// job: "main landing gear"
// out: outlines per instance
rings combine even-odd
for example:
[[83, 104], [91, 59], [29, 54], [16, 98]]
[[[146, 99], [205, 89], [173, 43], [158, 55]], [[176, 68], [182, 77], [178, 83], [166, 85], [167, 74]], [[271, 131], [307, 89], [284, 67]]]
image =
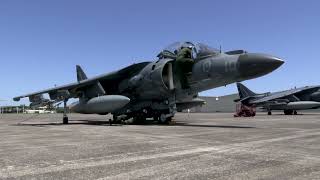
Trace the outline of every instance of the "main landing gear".
[[[126, 124], [126, 123], [139, 125], [148, 123], [147, 119], [152, 118], [154, 121], [159, 123], [160, 124], [169, 124], [174, 116], [175, 113], [169, 109], [163, 110], [159, 111], [161, 110], [154, 111], [156, 110], [146, 110], [145, 108], [145, 110], [138, 112], [131, 113], [126, 115], [113, 115], [113, 121], [111, 118], [110, 121], [112, 123], [122, 123]], [[132, 121], [130, 120], [131, 118], [132, 120]], [[127, 121], [129, 122], [124, 122]]]
[[284, 114], [287, 115], [297, 115], [298, 114], [296, 110], [284, 110]]
[[124, 122], [129, 119], [128, 116], [124, 115], [123, 117], [123, 115], [119, 115], [113, 114], [112, 117], [112, 119], [109, 119], [109, 125], [112, 126], [114, 124], [122, 125], [126, 123]]
[[154, 121], [156, 121], [160, 124], [168, 124], [172, 121], [173, 115], [171, 114], [161, 114], [153, 117]]

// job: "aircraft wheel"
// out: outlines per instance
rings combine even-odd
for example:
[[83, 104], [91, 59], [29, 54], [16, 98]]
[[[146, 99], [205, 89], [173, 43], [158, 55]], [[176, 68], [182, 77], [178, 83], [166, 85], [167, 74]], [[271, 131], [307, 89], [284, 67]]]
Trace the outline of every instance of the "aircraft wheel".
[[297, 111], [294, 111], [294, 115], [297, 115], [298, 114]]
[[167, 117], [167, 122], [171, 122], [173, 117]]
[[172, 121], [172, 117], [168, 117], [164, 114], [161, 114], [161, 115], [158, 119], [159, 124], [167, 124]]
[[63, 124], [68, 124], [68, 117], [63, 117]]
[[167, 122], [167, 118], [165, 114], [161, 114], [159, 118], [158, 117], [158, 122], [161, 124], [166, 124]]
[[284, 114], [287, 115], [291, 115], [295, 112], [292, 110], [284, 110]]
[[272, 112], [270, 111], [268, 111], [268, 115], [272, 115]]

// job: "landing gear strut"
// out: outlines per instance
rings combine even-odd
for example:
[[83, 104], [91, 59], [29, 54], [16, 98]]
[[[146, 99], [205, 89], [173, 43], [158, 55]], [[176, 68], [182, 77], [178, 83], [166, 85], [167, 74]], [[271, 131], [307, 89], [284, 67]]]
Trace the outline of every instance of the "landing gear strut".
[[64, 100], [64, 105], [63, 118], [63, 124], [68, 124], [67, 108], [67, 100]]

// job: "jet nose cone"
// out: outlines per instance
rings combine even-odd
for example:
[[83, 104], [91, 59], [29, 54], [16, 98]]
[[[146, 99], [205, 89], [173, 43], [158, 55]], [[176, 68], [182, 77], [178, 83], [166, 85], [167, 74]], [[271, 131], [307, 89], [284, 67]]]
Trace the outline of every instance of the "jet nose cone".
[[249, 79], [250, 79], [262, 76], [267, 74], [273, 71], [281, 66], [284, 62], [283, 60], [274, 56], [263, 54], [248, 53], [246, 54], [240, 55], [239, 60], [239, 64], [240, 78]]

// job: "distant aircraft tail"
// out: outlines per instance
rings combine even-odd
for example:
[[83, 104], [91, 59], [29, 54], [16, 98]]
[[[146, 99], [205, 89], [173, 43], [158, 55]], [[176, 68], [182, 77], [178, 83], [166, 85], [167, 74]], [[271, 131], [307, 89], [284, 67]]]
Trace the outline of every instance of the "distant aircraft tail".
[[88, 79], [86, 75], [82, 69], [78, 64], [76, 67], [77, 76], [77, 80], [78, 82], [83, 80]]
[[257, 94], [253, 92], [245, 86], [243, 84], [239, 83], [237, 83], [237, 87], [240, 99], [245, 99], [243, 98], [251, 97], [257, 95]]
[[[106, 94], [105, 90], [104, 89], [100, 83], [101, 82], [97, 81], [96, 82], [83, 88], [82, 87], [83, 96], [79, 98], [81, 99], [82, 98], [86, 99], [87, 98], [91, 98]], [[79, 82], [88, 79], [86, 75], [82, 69], [78, 64], [76, 67], [77, 77], [77, 81]]]

